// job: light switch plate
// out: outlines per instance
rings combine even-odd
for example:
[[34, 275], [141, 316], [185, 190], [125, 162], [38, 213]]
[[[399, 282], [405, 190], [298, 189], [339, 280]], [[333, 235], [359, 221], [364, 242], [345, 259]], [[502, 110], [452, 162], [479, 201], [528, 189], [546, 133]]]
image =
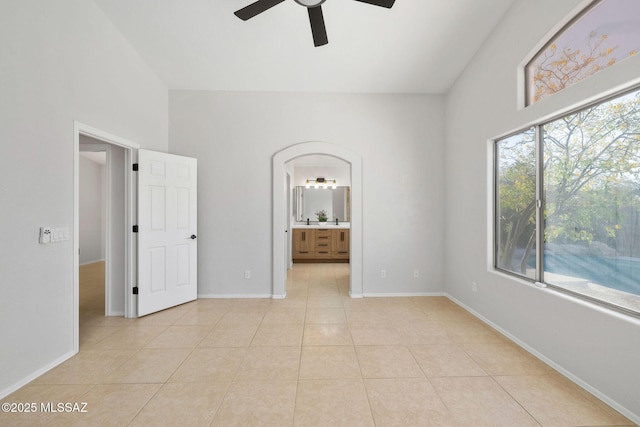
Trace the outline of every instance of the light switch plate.
[[51, 228], [51, 241], [52, 243], [56, 242], [60, 242], [69, 240], [69, 231], [67, 227], [63, 227], [61, 228]]
[[42, 244], [55, 243], [69, 240], [69, 227], [52, 228], [54, 227], [40, 227], [40, 235], [39, 242]]

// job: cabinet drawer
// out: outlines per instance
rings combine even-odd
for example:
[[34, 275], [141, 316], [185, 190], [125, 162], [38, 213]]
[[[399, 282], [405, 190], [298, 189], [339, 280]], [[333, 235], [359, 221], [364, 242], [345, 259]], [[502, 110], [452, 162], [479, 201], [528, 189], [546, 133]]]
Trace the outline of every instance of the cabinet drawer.
[[335, 259], [349, 259], [349, 252], [347, 251], [338, 251], [336, 252], [332, 252], [334, 260]]
[[320, 241], [316, 240], [315, 246], [315, 250], [318, 251], [332, 251], [332, 246], [330, 242], [326, 241]]
[[318, 229], [316, 230], [315, 230], [317, 239], [319, 237], [330, 239], [332, 234], [332, 230], [326, 229]]
[[315, 254], [315, 258], [318, 259], [329, 259], [333, 258], [333, 254], [330, 249], [319, 249], [321, 250], [316, 250]]
[[316, 257], [316, 255], [315, 251], [294, 251], [292, 255], [293, 259], [312, 259]]

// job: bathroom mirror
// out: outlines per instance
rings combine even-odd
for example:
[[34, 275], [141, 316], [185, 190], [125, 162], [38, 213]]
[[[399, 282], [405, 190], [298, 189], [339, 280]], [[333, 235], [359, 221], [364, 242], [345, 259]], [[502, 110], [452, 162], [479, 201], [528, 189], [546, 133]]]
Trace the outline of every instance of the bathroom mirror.
[[322, 210], [326, 211], [329, 222], [335, 222], [336, 218], [341, 222], [350, 222], [350, 187], [337, 187], [336, 189], [328, 188], [307, 188], [303, 186], [297, 186], [294, 191], [294, 215], [297, 221], [302, 222], [306, 222], [307, 218], [311, 221], [318, 221], [316, 212]]

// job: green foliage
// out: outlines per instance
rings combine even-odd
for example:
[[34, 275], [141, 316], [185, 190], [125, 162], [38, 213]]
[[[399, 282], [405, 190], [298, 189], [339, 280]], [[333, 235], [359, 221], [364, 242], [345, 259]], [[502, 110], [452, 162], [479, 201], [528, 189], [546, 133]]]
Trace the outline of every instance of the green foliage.
[[638, 185], [640, 174], [640, 91], [590, 108], [544, 125], [544, 171], [546, 219], [545, 237], [547, 242], [577, 243], [588, 244], [594, 241], [607, 242], [615, 246], [615, 237], [623, 231], [624, 215], [633, 200], [634, 184]]
[[325, 222], [329, 219], [328, 218], [326, 210], [318, 210], [320, 211], [316, 211], [315, 214], [319, 222]]
[[[510, 270], [516, 270], [524, 273], [526, 269], [526, 260], [534, 242], [535, 224], [536, 178], [535, 163], [535, 133], [532, 129], [501, 141], [497, 144], [497, 153], [500, 165], [498, 171], [497, 185], [498, 197], [498, 266]], [[519, 248], [524, 248], [517, 266], [513, 265], [515, 252]]]
[[[640, 256], [640, 90], [558, 119], [543, 126], [543, 171], [545, 211], [544, 234], [545, 242], [589, 247], [598, 241], [600, 250], [607, 247], [620, 256]], [[529, 255], [535, 242], [535, 218], [536, 180], [534, 132], [530, 130], [497, 142], [498, 165], [497, 178], [498, 202], [498, 267], [525, 274]]]

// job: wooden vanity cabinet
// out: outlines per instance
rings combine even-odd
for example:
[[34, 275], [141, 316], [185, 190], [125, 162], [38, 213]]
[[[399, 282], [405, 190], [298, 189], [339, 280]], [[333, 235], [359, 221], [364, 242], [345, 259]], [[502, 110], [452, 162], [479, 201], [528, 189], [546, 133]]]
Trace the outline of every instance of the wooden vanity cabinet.
[[292, 237], [293, 249], [293, 262], [348, 262], [349, 258], [349, 229], [294, 228]]

